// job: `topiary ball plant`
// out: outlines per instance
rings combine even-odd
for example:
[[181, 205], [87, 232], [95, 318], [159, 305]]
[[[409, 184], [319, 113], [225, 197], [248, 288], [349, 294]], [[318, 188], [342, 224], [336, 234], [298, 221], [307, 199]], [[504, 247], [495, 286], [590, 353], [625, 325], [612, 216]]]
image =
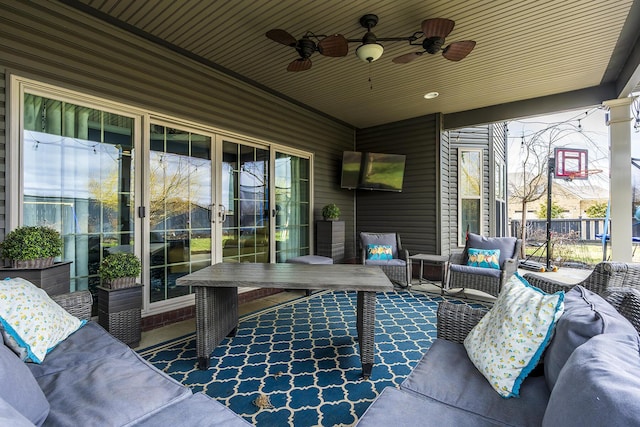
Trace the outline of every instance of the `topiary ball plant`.
[[0, 245], [0, 252], [2, 257], [11, 260], [12, 268], [29, 268], [50, 266], [53, 262], [54, 258], [61, 255], [63, 242], [59, 232], [51, 227], [43, 226], [22, 226], [13, 230], [6, 235], [5, 239]]
[[338, 206], [336, 204], [332, 203], [324, 206], [322, 210], [322, 215], [325, 220], [335, 220], [339, 219], [340, 214], [340, 210]]
[[140, 275], [141, 269], [141, 263], [138, 257], [134, 253], [121, 252], [110, 254], [103, 259], [97, 272], [104, 283], [112, 288], [131, 286], [135, 283], [135, 278]]

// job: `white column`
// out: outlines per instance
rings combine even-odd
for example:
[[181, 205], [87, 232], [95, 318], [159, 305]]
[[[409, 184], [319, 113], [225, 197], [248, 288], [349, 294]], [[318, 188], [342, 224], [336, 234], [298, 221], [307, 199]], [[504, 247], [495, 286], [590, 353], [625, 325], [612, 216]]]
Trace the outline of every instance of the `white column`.
[[612, 255], [610, 260], [621, 262], [632, 262], [632, 219], [633, 215], [632, 200], [633, 195], [632, 188], [631, 142], [631, 113], [630, 108], [633, 98], [628, 97], [606, 101], [603, 104], [610, 109], [609, 128], [610, 150], [610, 211], [611, 227], [610, 231]]

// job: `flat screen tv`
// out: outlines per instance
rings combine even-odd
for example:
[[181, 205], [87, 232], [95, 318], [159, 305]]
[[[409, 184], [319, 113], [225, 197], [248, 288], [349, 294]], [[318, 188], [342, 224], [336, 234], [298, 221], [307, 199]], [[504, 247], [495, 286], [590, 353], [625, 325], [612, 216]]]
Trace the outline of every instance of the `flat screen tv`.
[[361, 177], [358, 189], [364, 189], [390, 191], [402, 192], [406, 155], [378, 153], [363, 153], [364, 158], [362, 164]]
[[353, 189], [372, 190], [393, 191], [398, 192], [402, 191], [406, 156], [405, 155], [363, 152], [345, 151], [343, 157], [341, 183], [341, 188]]
[[341, 188], [354, 189], [358, 188], [360, 180], [360, 175], [363, 153], [351, 151], [344, 151], [343, 156], [341, 182]]

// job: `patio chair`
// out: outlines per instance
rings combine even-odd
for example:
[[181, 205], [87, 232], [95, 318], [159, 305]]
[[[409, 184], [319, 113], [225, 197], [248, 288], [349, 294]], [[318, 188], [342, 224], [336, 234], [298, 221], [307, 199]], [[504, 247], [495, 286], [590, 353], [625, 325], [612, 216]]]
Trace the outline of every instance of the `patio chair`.
[[402, 248], [400, 237], [397, 233], [381, 233], [361, 232], [359, 237], [361, 258], [362, 265], [376, 265], [381, 267], [381, 268], [391, 281], [403, 287], [410, 287], [411, 279], [411, 265], [408, 250]]
[[548, 276], [543, 276], [533, 273], [528, 273], [523, 276], [530, 284], [548, 293], [553, 293], [560, 290], [569, 291], [574, 285], [580, 285], [589, 290], [606, 298], [610, 297], [611, 293], [616, 291], [621, 288], [634, 288], [640, 290], [640, 263], [628, 263], [604, 261], [597, 264], [591, 274], [581, 282], [572, 284], [558, 281]]
[[[470, 232], [463, 252], [451, 254], [444, 267], [444, 290], [460, 288], [464, 291], [466, 289], [475, 289], [494, 296], [498, 296], [505, 282], [517, 271], [518, 257], [523, 240], [512, 237], [484, 237]], [[493, 258], [497, 258], [487, 265], [479, 266], [477, 262], [469, 262], [470, 250], [473, 258], [475, 252], [480, 251], [483, 257], [496, 249], [500, 251], [499, 255], [493, 252]]]

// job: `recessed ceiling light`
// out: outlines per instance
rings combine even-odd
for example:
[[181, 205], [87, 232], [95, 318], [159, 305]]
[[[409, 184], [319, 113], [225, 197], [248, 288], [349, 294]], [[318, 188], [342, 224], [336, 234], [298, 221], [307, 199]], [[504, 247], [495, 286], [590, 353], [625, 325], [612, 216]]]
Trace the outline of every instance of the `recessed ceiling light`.
[[433, 99], [439, 96], [439, 93], [434, 91], [435, 92], [430, 92], [425, 94], [424, 97], [426, 99]]

